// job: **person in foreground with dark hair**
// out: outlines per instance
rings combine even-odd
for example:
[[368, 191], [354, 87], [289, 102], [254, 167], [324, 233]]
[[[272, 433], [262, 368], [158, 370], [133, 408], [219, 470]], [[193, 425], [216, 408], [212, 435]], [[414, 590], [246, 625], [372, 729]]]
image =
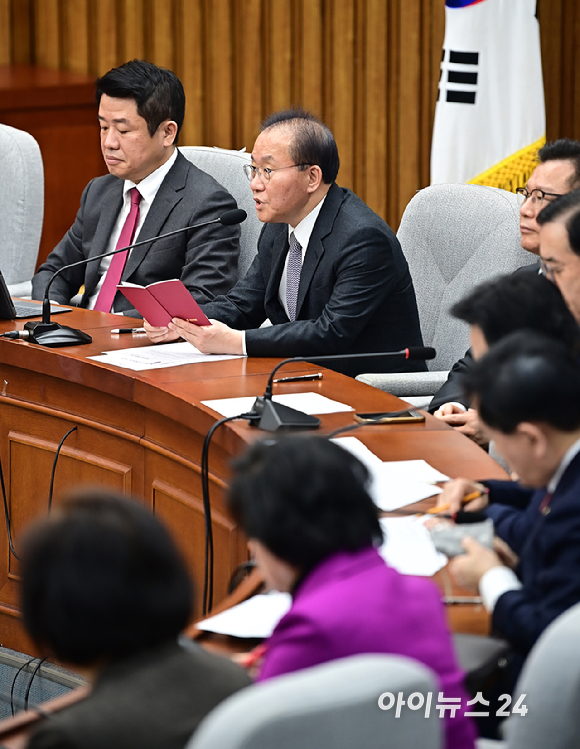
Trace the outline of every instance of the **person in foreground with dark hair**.
[[[178, 229], [218, 218], [225, 212], [237, 208], [235, 200], [217, 181], [187, 160], [175, 147], [185, 113], [185, 96], [181, 82], [174, 73], [142, 60], [132, 60], [108, 72], [95, 82], [102, 153], [110, 175], [94, 179], [85, 188], [75, 223], [33, 277], [33, 298], [42, 299], [47, 285], [54, 272], [66, 265]], [[140, 316], [115, 285], [121, 280], [141, 285], [179, 277], [200, 304], [230, 290], [236, 279], [239, 248], [239, 226], [226, 227], [218, 223], [183, 233], [122, 253], [67, 270], [56, 278], [50, 289], [50, 298], [67, 305], [84, 284], [84, 293], [79, 306], [98, 310]]]
[[[580, 328], [567, 306], [558, 289], [544, 275], [524, 273], [514, 273], [486, 281], [476, 287], [452, 307], [451, 314], [470, 325], [471, 351], [473, 359], [477, 360], [485, 354], [489, 347], [514, 331], [523, 329], [534, 330], [564, 343], [572, 353], [580, 357]], [[475, 417], [471, 420], [474, 427], [473, 439], [480, 444], [485, 444], [487, 440], [481, 429], [475, 408], [471, 407]]]
[[187, 639], [177, 641], [192, 612], [192, 585], [184, 563], [166, 529], [149, 511], [134, 501], [97, 489], [73, 495], [49, 516], [34, 523], [23, 540], [21, 601], [24, 624], [41, 653], [86, 676], [93, 685], [88, 697], [42, 720], [29, 742], [30, 749], [150, 749], [181, 749], [204, 716], [226, 697], [251, 682], [245, 671], [227, 659], [208, 653]]
[[[259, 219], [266, 224], [258, 242], [258, 254], [246, 275], [226, 294], [203, 306], [204, 313], [215, 323], [205, 327], [174, 319], [167, 329], [145, 326], [152, 341], [160, 342], [183, 337], [204, 353], [245, 354], [252, 356], [284, 357], [394, 351], [422, 344], [415, 295], [408, 267], [397, 238], [385, 222], [349, 190], [339, 187], [335, 182], [339, 167], [339, 155], [333, 134], [320, 120], [304, 110], [289, 110], [272, 115], [264, 121], [252, 151], [252, 164], [246, 167]], [[330, 367], [351, 376], [364, 372], [424, 370], [424, 362], [410, 362], [402, 357], [387, 359], [373, 357], [328, 363]], [[260, 327], [268, 319], [273, 325]]]
[[[368, 472], [357, 458], [329, 440], [316, 437], [297, 437], [273, 444], [257, 443], [235, 463], [228, 498], [229, 509], [250, 540], [250, 548], [268, 585], [293, 595], [292, 605], [266, 644], [264, 659], [258, 677], [260, 681], [343, 657], [364, 653], [393, 653], [413, 658], [432, 668], [439, 680], [439, 688], [446, 698], [466, 698], [462, 673], [458, 668], [438, 589], [430, 580], [402, 575], [386, 565], [376, 549], [383, 538], [377, 508], [367, 492]], [[460, 709], [454, 718], [445, 713], [445, 748], [474, 747], [474, 727]]]
[[[527, 182], [526, 187], [517, 189], [520, 199], [520, 228], [522, 248], [535, 255], [540, 255], [540, 225], [539, 216], [542, 210], [561, 196], [580, 187], [580, 142], [567, 138], [561, 138], [553, 142], [546, 143], [538, 152], [538, 164]], [[429, 407], [429, 411], [447, 423], [473, 438], [478, 432], [477, 415], [470, 407], [470, 402], [464, 387], [464, 378], [473, 362], [472, 352], [468, 351], [464, 357], [454, 364], [446, 382], [434, 396]], [[538, 273], [539, 267], [536, 263], [519, 269], [516, 273]]]
[[[498, 450], [519, 477], [519, 482], [487, 481], [489, 493], [465, 506], [467, 510], [483, 509], [494, 520], [495, 532], [501, 541], [499, 553], [485, 548], [471, 538], [464, 538], [465, 553], [450, 562], [450, 571], [462, 586], [480, 591], [487, 609], [492, 615], [492, 630], [512, 642], [521, 663], [542, 632], [557, 616], [580, 600], [580, 365], [562, 343], [530, 331], [517, 331], [496, 344], [471, 370], [468, 385], [479, 407], [480, 418]], [[452, 514], [460, 508], [463, 497], [477, 487], [475, 483], [464, 478], [448, 483], [438, 499], [439, 504], [449, 503]]]

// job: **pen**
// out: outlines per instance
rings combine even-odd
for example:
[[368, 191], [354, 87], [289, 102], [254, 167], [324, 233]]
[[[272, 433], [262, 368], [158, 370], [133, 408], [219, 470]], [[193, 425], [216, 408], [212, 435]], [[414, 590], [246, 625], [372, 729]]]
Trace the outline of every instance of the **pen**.
[[320, 380], [323, 378], [323, 374], [319, 372], [319, 373], [279, 378], [272, 381], [275, 383], [294, 382], [301, 381], [305, 381]]
[[[489, 489], [485, 486], [482, 490], [478, 490], [470, 493], [466, 495], [462, 498], [462, 506], [473, 500], [483, 496], [489, 493]], [[427, 511], [427, 514], [438, 514], [446, 511], [450, 509], [450, 505], [447, 503], [440, 506], [434, 507]]]
[[123, 328], [111, 329], [111, 334], [125, 334], [142, 333], [146, 332], [144, 326], [139, 328]]

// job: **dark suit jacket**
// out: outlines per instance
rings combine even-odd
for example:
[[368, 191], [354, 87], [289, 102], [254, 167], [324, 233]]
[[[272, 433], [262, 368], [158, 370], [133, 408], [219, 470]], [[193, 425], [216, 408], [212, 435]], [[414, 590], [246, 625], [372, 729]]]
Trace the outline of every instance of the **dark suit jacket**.
[[493, 628], [512, 643], [520, 653], [526, 654], [546, 627], [560, 614], [580, 600], [580, 455], [577, 455], [565, 471], [550, 501], [550, 512], [545, 516], [539, 509], [546, 490], [532, 492], [513, 482], [488, 482], [492, 503], [485, 512], [493, 518], [496, 532], [521, 558], [516, 572], [523, 585], [522, 589], [505, 592], [498, 600], [493, 613]]
[[209, 653], [192, 643], [185, 649], [174, 642], [149, 653], [133, 657], [106, 667], [97, 680], [90, 695], [85, 699], [42, 721], [30, 740], [29, 749], [183, 749], [189, 738], [205, 715], [226, 697], [249, 684], [250, 679], [242, 668], [226, 659]]
[[[142, 285], [162, 280], [180, 278], [198, 302], [206, 302], [229, 290], [236, 280], [239, 249], [239, 227], [215, 224], [137, 248], [132, 251], [124, 269], [122, 280]], [[178, 153], [177, 159], [163, 181], [146, 217], [137, 239], [141, 240], [219, 217], [223, 212], [238, 207], [231, 195], [209, 175], [199, 169]], [[46, 285], [53, 273], [66, 264], [106, 252], [109, 239], [122, 205], [123, 180], [110, 175], [92, 179], [83, 192], [80, 209], [72, 227], [39, 269], [33, 280], [32, 298], [42, 299]], [[85, 285], [81, 306], [85, 306], [99, 281], [99, 260], [68, 270], [56, 278], [50, 289], [50, 298], [65, 304]], [[121, 293], [117, 293], [115, 301], [117, 311], [136, 315], [132, 305]]]
[[[433, 413], [446, 403], [451, 402], [459, 402], [467, 408], [469, 408], [471, 401], [466, 394], [464, 386], [465, 376], [470, 369], [473, 363], [473, 357], [470, 348], [464, 356], [464, 357], [455, 363], [449, 373], [447, 380], [434, 396], [429, 405], [429, 412]], [[530, 265], [521, 267], [515, 271], [516, 273], [525, 272], [538, 274], [539, 269], [539, 265], [535, 263]]]
[[[298, 295], [296, 321], [290, 322], [278, 297], [280, 281], [288, 248], [288, 224], [265, 224], [259, 240], [258, 254], [248, 272], [226, 296], [220, 297], [202, 308], [208, 317], [217, 319], [238, 330], [246, 330], [247, 355], [280, 357], [309, 356], [343, 353], [387, 352], [422, 344], [415, 295], [407, 264], [398, 241], [386, 223], [350, 191], [332, 184], [313, 229], [304, 260]], [[409, 362], [404, 359], [369, 358], [359, 360], [328, 362], [329, 367], [353, 376], [361, 372], [425, 370], [424, 362]], [[259, 327], [267, 318], [274, 324], [270, 327]]]

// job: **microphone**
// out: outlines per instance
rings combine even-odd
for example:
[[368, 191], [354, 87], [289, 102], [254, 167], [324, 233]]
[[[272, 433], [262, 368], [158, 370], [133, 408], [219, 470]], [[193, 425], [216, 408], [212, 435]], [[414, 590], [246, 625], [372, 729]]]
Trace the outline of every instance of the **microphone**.
[[416, 346], [418, 347], [410, 347], [393, 352], [377, 352], [327, 355], [289, 358], [283, 360], [274, 367], [269, 378], [263, 397], [258, 397], [253, 405], [252, 410], [258, 414], [259, 418], [249, 419], [249, 424], [266, 431], [274, 431], [291, 428], [314, 429], [320, 427], [320, 419], [275, 402], [272, 399], [272, 392], [274, 376], [281, 367], [290, 362], [313, 362], [374, 357], [397, 357], [402, 356], [409, 360], [430, 360], [435, 358], [436, 350], [432, 347]]
[[233, 209], [225, 212], [218, 218], [194, 225], [179, 228], [161, 235], [136, 242], [130, 245], [84, 259], [64, 266], [56, 271], [49, 280], [45, 289], [42, 308], [42, 322], [28, 321], [23, 328], [30, 333], [30, 340], [37, 344], [49, 347], [59, 347], [88, 344], [92, 342], [91, 336], [79, 330], [50, 321], [50, 309], [49, 290], [54, 280], [65, 270], [75, 267], [141, 246], [191, 230], [219, 223], [225, 226], [229, 226], [241, 223], [248, 217], [244, 209]]

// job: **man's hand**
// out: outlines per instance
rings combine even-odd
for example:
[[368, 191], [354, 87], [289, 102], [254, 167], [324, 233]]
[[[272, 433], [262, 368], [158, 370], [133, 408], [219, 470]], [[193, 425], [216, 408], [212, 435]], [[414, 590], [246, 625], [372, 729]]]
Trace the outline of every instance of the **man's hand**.
[[[485, 486], [477, 482], [463, 478], [459, 478], [448, 482], [443, 486], [443, 490], [437, 497], [437, 506], [448, 505], [450, 514], [454, 514], [462, 509], [469, 511], [478, 511], [484, 509], [488, 504], [488, 494]], [[481, 496], [474, 499], [463, 505], [464, 497], [474, 493], [481, 493]]]
[[166, 327], [155, 327], [151, 325], [146, 321], [144, 321], [144, 327], [148, 337], [154, 343], [164, 343], [174, 341], [180, 338], [178, 334]]
[[467, 411], [458, 404], [450, 402], [442, 405], [438, 410], [434, 412], [434, 416], [441, 419], [445, 416], [456, 414], [463, 414]]
[[479, 543], [473, 538], [466, 536], [462, 541], [463, 548], [465, 549], [466, 553], [456, 557], [449, 562], [449, 570], [459, 585], [474, 593], [479, 592], [479, 582], [484, 574], [490, 569], [502, 566], [501, 560], [496, 552], [489, 549]]
[[519, 557], [504, 540], [497, 536], [494, 536], [493, 543], [493, 549], [497, 554], [502, 564], [513, 570], [516, 568], [519, 562]]
[[478, 416], [478, 411], [472, 408], [464, 412], [457, 406], [448, 402], [435, 412], [434, 416], [438, 418], [472, 439], [479, 445], [484, 446], [488, 445], [488, 440], [481, 428]]
[[174, 318], [169, 324], [169, 328], [176, 337], [182, 337], [204, 354], [243, 354], [243, 332], [232, 329], [220, 322], [211, 319], [211, 326], [199, 326], [180, 319]]

